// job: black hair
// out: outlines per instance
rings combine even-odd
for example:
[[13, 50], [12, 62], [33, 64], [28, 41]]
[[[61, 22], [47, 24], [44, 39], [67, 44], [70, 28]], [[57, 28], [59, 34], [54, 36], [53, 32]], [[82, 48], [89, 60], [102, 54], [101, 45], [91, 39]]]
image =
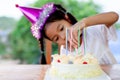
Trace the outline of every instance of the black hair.
[[40, 58], [38, 63], [41, 64], [46, 64], [47, 62], [46, 63], [46, 58], [44, 52], [45, 51], [44, 48], [44, 41], [43, 36], [42, 38], [37, 41], [39, 41], [40, 51], [41, 55], [40, 53]]
[[[53, 22], [64, 19], [66, 20], [65, 16], [67, 13], [67, 15], [69, 19], [71, 24], [75, 24], [77, 21], [75, 17], [70, 13], [65, 10], [61, 5], [57, 4], [53, 5], [56, 6], [57, 9], [54, 13], [53, 12], [47, 20], [45, 25], [44, 25], [46, 28], [46, 25], [52, 22]], [[43, 34], [45, 38], [46, 38], [50, 40], [46, 35], [45, 32], [45, 27], [43, 33]]]
[[[56, 5], [57, 10], [49, 16], [45, 24], [44, 23], [44, 27], [48, 24], [52, 22], [53, 22], [64, 19], [66, 20], [65, 15], [67, 14], [71, 24], [75, 24], [77, 21], [74, 16], [71, 15], [73, 14], [68, 13], [62, 6], [58, 4], [54, 4], [55, 7]], [[38, 41], [40, 41], [41, 49], [42, 52], [44, 52], [44, 44], [43, 39], [45, 38], [42, 38]], [[46, 36], [45, 31], [45, 27], [44, 30], [42, 32], [43, 36], [49, 40], [51, 40]], [[45, 57], [43, 53], [42, 56], [43, 58], [40, 59], [43, 61], [40, 61], [45, 63], [46, 62], [45, 59]]]

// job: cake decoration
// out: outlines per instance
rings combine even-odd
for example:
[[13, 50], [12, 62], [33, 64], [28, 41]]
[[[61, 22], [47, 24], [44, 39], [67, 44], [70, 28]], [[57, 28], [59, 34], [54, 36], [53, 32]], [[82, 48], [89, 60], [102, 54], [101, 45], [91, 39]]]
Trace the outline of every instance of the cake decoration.
[[87, 64], [86, 60], [85, 62], [84, 60], [83, 64]]
[[60, 63], [61, 62], [58, 58], [57, 62]]

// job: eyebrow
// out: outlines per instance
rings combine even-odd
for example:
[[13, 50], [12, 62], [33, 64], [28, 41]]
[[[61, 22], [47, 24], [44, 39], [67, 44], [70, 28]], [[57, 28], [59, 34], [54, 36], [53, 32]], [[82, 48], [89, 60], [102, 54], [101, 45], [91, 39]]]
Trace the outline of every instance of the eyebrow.
[[[58, 31], [61, 24], [58, 24], [57, 27], [57, 29]], [[53, 41], [53, 40], [56, 35], [54, 35], [51, 40]]]
[[59, 28], [61, 24], [58, 24], [57, 29], [59, 32]]

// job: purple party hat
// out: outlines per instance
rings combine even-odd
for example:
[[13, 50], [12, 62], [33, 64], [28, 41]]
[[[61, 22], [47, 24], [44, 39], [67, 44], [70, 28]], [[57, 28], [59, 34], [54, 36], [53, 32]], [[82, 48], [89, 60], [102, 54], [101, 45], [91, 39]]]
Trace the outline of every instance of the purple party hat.
[[44, 28], [44, 26], [46, 22], [46, 21], [51, 14], [56, 10], [56, 8], [53, 3], [49, 3], [40, 8], [25, 7], [17, 5], [15, 6], [18, 7], [29, 21], [32, 23], [31, 31], [34, 37], [38, 39], [40, 39], [42, 37], [42, 33], [41, 32]]
[[20, 6], [17, 4], [16, 3], [16, 7], [18, 7], [27, 18], [33, 25], [37, 20], [38, 15], [39, 17], [39, 12], [41, 12], [43, 10], [36, 8], [24, 7]]

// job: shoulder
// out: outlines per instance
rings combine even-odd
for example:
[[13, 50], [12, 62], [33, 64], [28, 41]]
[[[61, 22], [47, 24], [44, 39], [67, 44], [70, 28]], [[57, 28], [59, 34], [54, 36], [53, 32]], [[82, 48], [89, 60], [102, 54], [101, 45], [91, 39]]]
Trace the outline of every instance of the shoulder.
[[105, 28], [107, 27], [103, 24], [98, 24], [100, 25], [94, 25], [87, 27], [87, 30], [96, 30], [94, 31], [99, 30], [99, 31]]
[[104, 33], [102, 32], [107, 29], [104, 28], [106, 28], [104, 24], [99, 24], [101, 25], [95, 25], [87, 27], [87, 29], [86, 29], [88, 34], [100, 35]]
[[98, 25], [94, 25], [89, 27], [87, 27], [87, 33], [89, 36], [93, 36], [102, 37], [107, 40], [116, 40], [117, 39], [116, 30], [114, 26], [115, 25], [113, 25], [109, 27], [109, 28], [105, 26], [107, 25], [102, 24]]

